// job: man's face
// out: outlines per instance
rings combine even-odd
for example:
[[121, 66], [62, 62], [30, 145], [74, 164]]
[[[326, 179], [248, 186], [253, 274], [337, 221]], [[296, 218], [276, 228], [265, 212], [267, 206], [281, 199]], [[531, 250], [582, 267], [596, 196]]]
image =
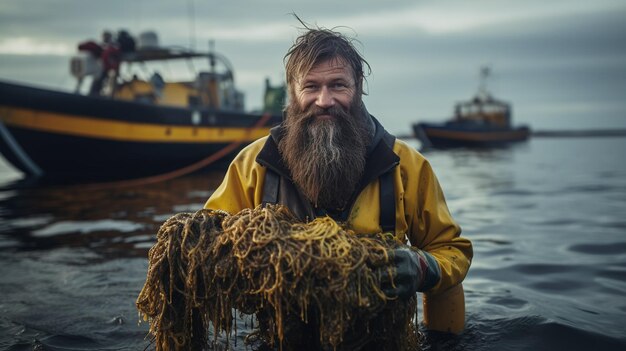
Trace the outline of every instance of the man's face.
[[[342, 59], [338, 58], [331, 58], [318, 63], [301, 79], [295, 85], [295, 101], [299, 106], [300, 110], [304, 111], [308, 110], [314, 105], [324, 110], [334, 107], [341, 107], [345, 112], [349, 111], [356, 93], [356, 86], [351, 67]], [[331, 114], [317, 114], [316, 119], [326, 120], [334, 118]]]
[[287, 107], [284, 123], [285, 133], [279, 144], [279, 150], [283, 159], [291, 172], [292, 179], [306, 197], [316, 206], [324, 208], [341, 208], [345, 205], [358, 184], [365, 165], [366, 148], [369, 138], [367, 120], [354, 79], [351, 68], [341, 59], [330, 59], [316, 64], [307, 75], [294, 85], [294, 96]]

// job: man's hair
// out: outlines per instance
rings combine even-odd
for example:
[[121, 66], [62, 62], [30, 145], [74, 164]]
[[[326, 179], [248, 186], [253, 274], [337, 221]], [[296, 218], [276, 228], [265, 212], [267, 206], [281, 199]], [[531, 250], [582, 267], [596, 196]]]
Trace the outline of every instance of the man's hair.
[[283, 58], [286, 60], [286, 79], [291, 98], [293, 97], [295, 85], [298, 79], [302, 78], [311, 70], [313, 66], [327, 59], [343, 59], [352, 69], [358, 94], [363, 94], [363, 89], [362, 84], [365, 77], [364, 66], [368, 67], [368, 74], [371, 69], [369, 65], [352, 44], [353, 40], [336, 31], [323, 28], [310, 28], [306, 27], [307, 32], [299, 36]]

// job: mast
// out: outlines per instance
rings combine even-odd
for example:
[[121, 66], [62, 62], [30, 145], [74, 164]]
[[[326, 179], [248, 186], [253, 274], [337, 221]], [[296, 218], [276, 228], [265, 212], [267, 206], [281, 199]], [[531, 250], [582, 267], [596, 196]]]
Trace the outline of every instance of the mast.
[[487, 80], [491, 74], [491, 69], [489, 66], [485, 65], [480, 68], [480, 72], [479, 73], [480, 77], [480, 81], [479, 85], [478, 94], [481, 100], [487, 100], [490, 95], [487, 89]]

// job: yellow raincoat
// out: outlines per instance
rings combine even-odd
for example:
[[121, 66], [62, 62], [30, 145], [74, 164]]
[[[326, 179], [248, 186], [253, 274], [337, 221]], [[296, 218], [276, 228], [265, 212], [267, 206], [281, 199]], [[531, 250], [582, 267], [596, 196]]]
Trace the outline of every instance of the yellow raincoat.
[[[461, 230], [451, 216], [438, 181], [429, 163], [421, 154], [401, 140], [390, 139], [380, 124], [376, 121], [378, 137], [373, 140], [377, 146], [371, 150], [366, 165], [365, 173], [379, 172], [373, 174], [373, 180], [365, 183], [347, 214], [346, 224], [357, 233], [374, 233], [382, 231], [380, 223], [380, 184], [377, 180], [380, 173], [392, 172], [395, 202], [395, 233], [398, 239], [422, 250], [434, 257], [441, 271], [441, 278], [424, 293], [424, 322], [428, 328], [441, 331], [460, 332], [464, 326], [464, 297], [461, 283], [467, 274], [473, 254], [471, 242], [466, 238], [460, 236]], [[263, 203], [265, 178], [269, 168], [287, 178], [288, 173], [278, 154], [274, 136], [259, 139], [242, 150], [231, 164], [222, 183], [205, 204], [205, 208], [220, 209], [234, 214], [245, 208], [253, 208]], [[273, 136], [280, 135], [273, 129]]]

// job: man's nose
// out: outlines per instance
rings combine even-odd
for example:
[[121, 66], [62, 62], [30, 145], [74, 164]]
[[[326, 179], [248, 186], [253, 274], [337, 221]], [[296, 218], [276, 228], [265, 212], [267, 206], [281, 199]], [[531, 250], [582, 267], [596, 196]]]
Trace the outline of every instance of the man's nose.
[[320, 90], [316, 102], [317, 106], [321, 108], [327, 108], [332, 107], [335, 103], [335, 101], [332, 92], [325, 86], [323, 86]]

